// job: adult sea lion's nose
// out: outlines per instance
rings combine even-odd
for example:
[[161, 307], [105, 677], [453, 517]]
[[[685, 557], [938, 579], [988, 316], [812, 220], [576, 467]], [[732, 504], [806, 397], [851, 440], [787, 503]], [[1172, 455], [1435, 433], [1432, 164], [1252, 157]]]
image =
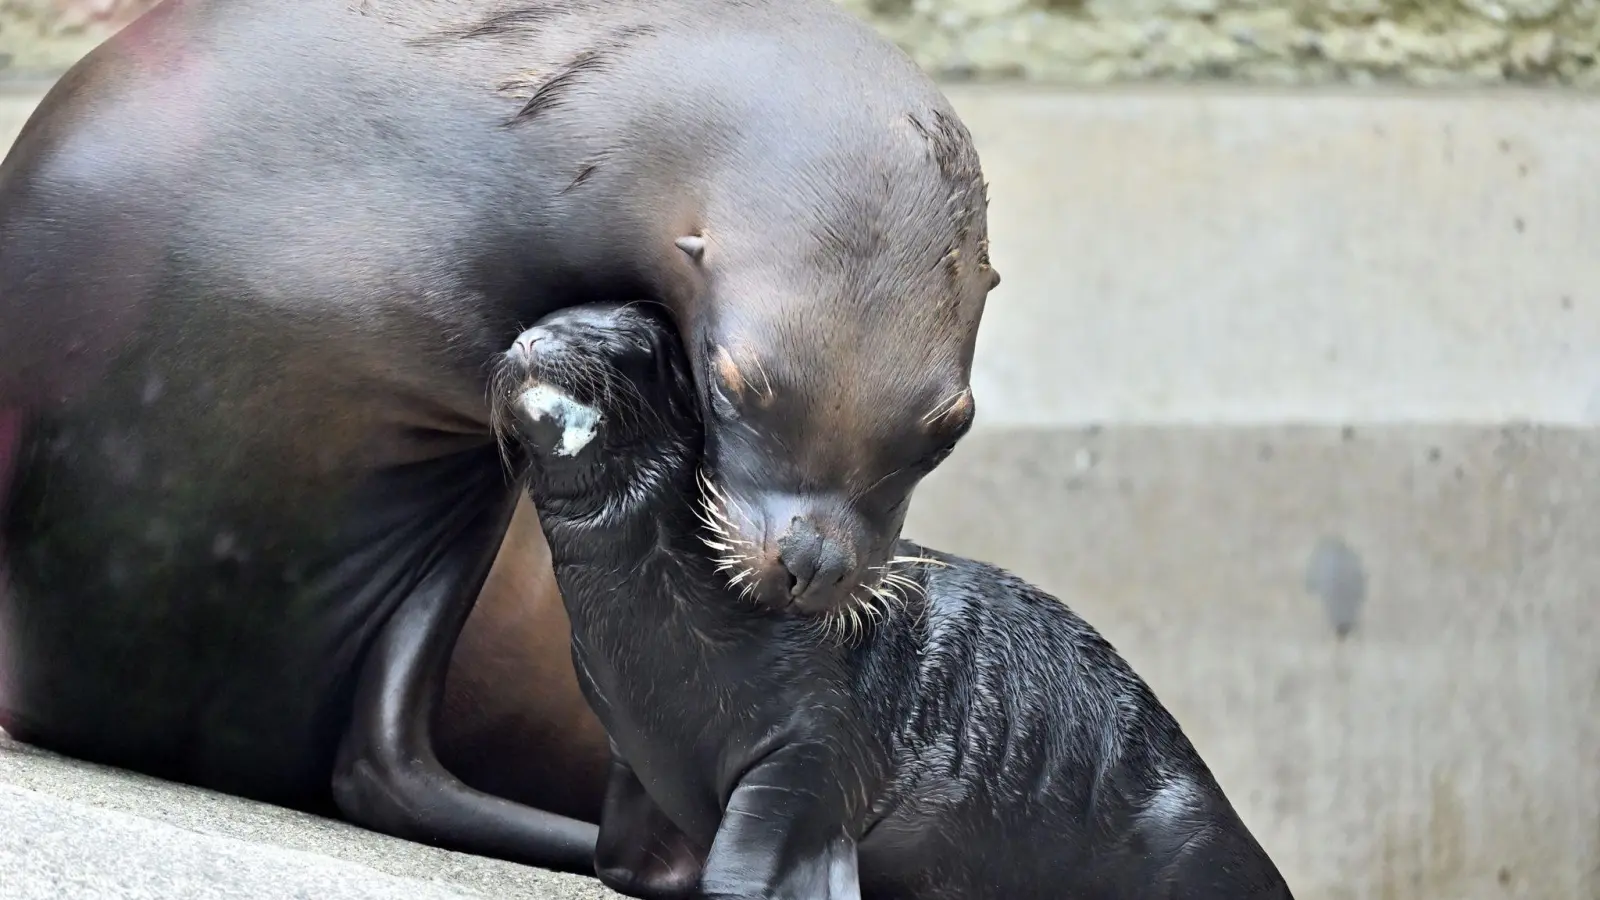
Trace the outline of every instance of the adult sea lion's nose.
[[859, 580], [860, 547], [864, 538], [863, 526], [847, 502], [832, 497], [776, 492], [744, 496], [749, 499], [729, 503], [731, 537], [750, 572], [739, 580], [755, 600], [772, 609], [794, 608], [804, 614], [824, 613], [846, 603]]
[[848, 554], [838, 542], [828, 540], [808, 517], [796, 517], [778, 540], [779, 561], [788, 575], [788, 592], [790, 601], [805, 607], [815, 605], [809, 602], [837, 590], [854, 568]]

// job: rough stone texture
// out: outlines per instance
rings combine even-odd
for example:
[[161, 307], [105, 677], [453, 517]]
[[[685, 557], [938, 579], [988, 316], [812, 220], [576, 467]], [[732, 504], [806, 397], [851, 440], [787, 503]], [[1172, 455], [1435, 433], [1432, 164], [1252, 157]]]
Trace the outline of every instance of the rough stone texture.
[[[1428, 86], [1534, 83], [1600, 86], [1600, 0], [839, 0], [902, 45], [927, 69], [946, 78], [1017, 78], [1077, 84], [1159, 80], [1224, 80], [1276, 84], [1400, 82]], [[0, 0], [0, 69], [33, 70], [59, 70], [154, 0]]]
[[12, 72], [32, 74], [57, 72], [63, 70], [110, 34], [154, 4], [157, 0], [0, 0], [0, 75]]
[[1021, 77], [1041, 81], [1083, 84], [1135, 81], [1231, 81], [1277, 84], [1396, 82], [1427, 86], [1541, 83], [1593, 86], [1600, 84], [1600, 4], [1593, 0], [982, 0], [840, 0], [894, 38], [928, 70], [947, 77]]

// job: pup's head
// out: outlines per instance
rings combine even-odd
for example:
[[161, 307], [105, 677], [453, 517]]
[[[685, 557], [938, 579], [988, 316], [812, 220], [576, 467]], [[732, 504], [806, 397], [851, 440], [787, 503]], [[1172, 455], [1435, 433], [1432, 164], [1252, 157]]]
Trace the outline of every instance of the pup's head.
[[557, 311], [522, 333], [500, 359], [492, 391], [495, 429], [503, 441], [510, 437], [533, 458], [541, 491], [571, 496], [586, 493], [598, 496], [624, 486], [606, 483], [607, 476], [626, 479], [636, 472], [633, 462], [688, 465], [699, 444], [700, 424], [688, 362], [671, 324], [660, 311], [638, 304], [596, 304]]

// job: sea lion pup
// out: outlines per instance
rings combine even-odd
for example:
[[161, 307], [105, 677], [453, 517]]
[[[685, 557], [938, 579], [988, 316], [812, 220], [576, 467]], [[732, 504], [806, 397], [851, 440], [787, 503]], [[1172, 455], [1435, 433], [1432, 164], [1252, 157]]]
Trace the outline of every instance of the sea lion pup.
[[525, 464], [572, 626], [572, 652], [584, 693], [610, 735], [614, 755], [595, 862], [602, 881], [618, 891], [645, 898], [992, 898], [996, 900], [1281, 900], [1291, 893], [1171, 715], [1103, 638], [1055, 598], [994, 567], [901, 541], [871, 616], [854, 621], [754, 603], [718, 558], [728, 554], [724, 502], [703, 472], [693, 380], [678, 340], [652, 309], [633, 305], [573, 308], [547, 317], [519, 338], [503, 359], [493, 398], [514, 464]]

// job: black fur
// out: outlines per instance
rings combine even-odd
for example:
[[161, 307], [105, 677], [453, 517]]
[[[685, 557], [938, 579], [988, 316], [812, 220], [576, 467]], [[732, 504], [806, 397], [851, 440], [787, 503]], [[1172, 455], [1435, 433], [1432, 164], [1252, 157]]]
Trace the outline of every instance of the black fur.
[[[640, 897], [688, 896], [695, 886], [712, 898], [992, 898], [996, 900], [1289, 900], [1290, 892], [1172, 716], [1103, 637], [1056, 599], [999, 568], [902, 542], [904, 598], [890, 616], [842, 634], [792, 611], [775, 612], [742, 599], [701, 546], [717, 516], [701, 509], [699, 426], [686, 359], [668, 327], [644, 307], [606, 306], [556, 312], [524, 335], [503, 362], [495, 398], [514, 443], [530, 456], [528, 488], [541, 516], [573, 627], [573, 654], [586, 694], [611, 735], [616, 756], [596, 862], [604, 882]], [[538, 385], [601, 413], [593, 439], [574, 455], [555, 454], [569, 421], [557, 406], [523, 407], [524, 392]]]

